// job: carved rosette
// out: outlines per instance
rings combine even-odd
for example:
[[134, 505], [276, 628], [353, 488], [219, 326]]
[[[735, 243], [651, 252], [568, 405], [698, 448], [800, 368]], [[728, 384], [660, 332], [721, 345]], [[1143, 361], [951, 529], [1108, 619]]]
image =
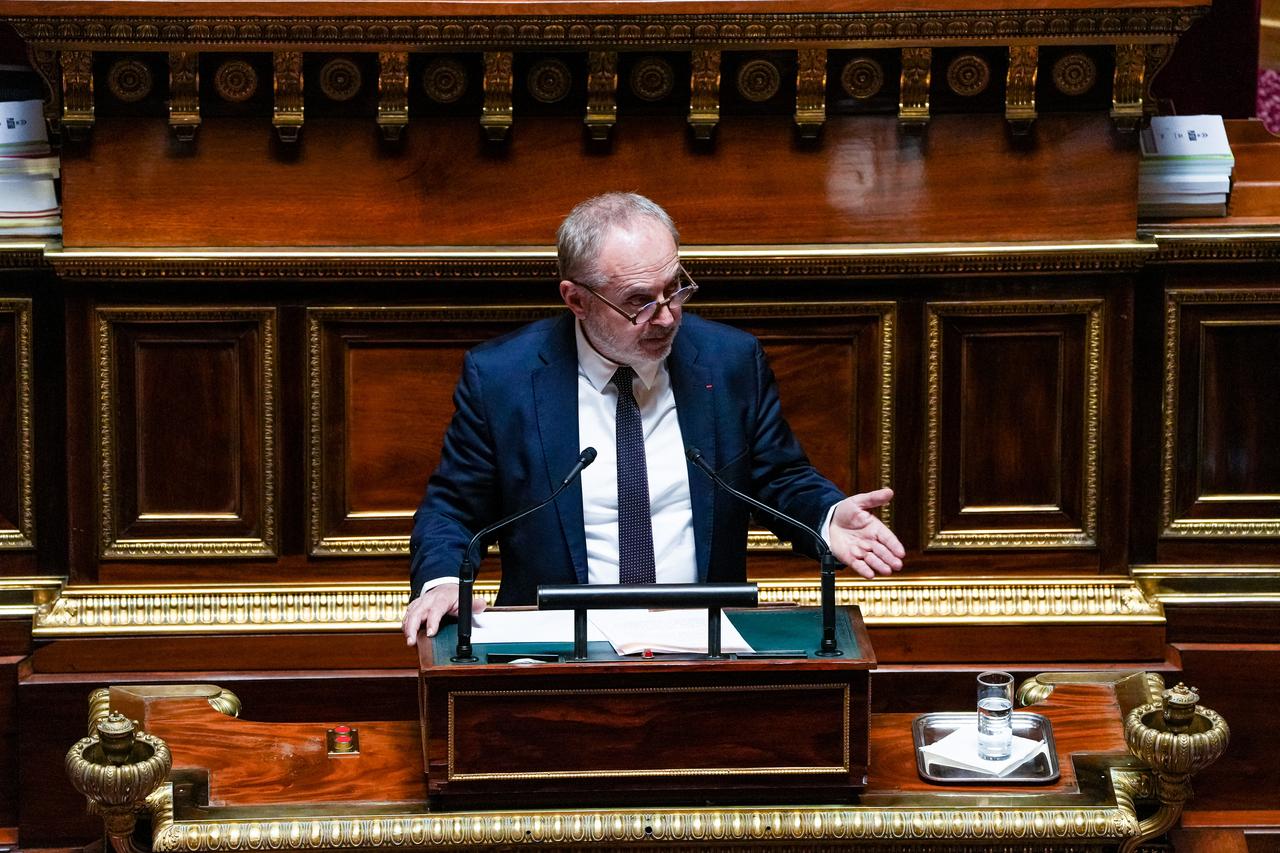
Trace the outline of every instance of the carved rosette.
[[1052, 77], [1055, 88], [1064, 95], [1071, 97], [1083, 95], [1096, 85], [1098, 73], [1097, 66], [1093, 59], [1083, 52], [1074, 51], [1061, 57], [1055, 63], [1052, 70]]
[[94, 89], [92, 67], [92, 53], [88, 51], [63, 51], [60, 56], [63, 107], [61, 125], [74, 137], [80, 137], [93, 127], [94, 120]]
[[538, 61], [530, 69], [526, 78], [526, 86], [531, 96], [540, 103], [553, 104], [564, 100], [570, 92], [572, 84], [572, 74], [568, 65], [560, 59], [549, 58]]
[[1130, 853], [1144, 841], [1166, 831], [1175, 825], [1186, 802], [1192, 796], [1191, 777], [1217, 760], [1226, 750], [1230, 737], [1229, 727], [1219, 714], [1197, 704], [1199, 696], [1195, 689], [1181, 683], [1164, 692], [1161, 702], [1145, 704], [1133, 709], [1126, 717], [1124, 729], [1126, 742], [1131, 753], [1148, 764], [1156, 774], [1156, 795], [1161, 805], [1156, 813], [1140, 823], [1140, 833], [1121, 846], [1122, 853]]
[[797, 83], [795, 120], [802, 138], [816, 138], [826, 118], [825, 99], [827, 76], [827, 51], [823, 49], [802, 49], [797, 52]]
[[774, 97], [779, 90], [781, 83], [781, 73], [774, 63], [766, 59], [755, 59], [743, 63], [738, 70], [736, 81], [738, 92], [745, 100], [755, 103], [763, 103]]
[[363, 84], [363, 76], [357, 64], [349, 59], [339, 57], [327, 61], [321, 68], [319, 74], [319, 85], [325, 96], [331, 100], [340, 103], [350, 101], [357, 96]]
[[856, 57], [845, 64], [841, 74], [841, 86], [848, 95], [859, 100], [867, 100], [877, 95], [882, 90], [885, 80], [884, 70], [878, 61], [869, 57]]
[[467, 76], [465, 67], [459, 61], [446, 57], [439, 57], [428, 63], [422, 73], [422, 89], [432, 101], [442, 104], [456, 103], [465, 93], [467, 86]]
[[1014, 46], [1009, 48], [1009, 61], [1006, 86], [1005, 109], [1006, 119], [1012, 123], [1015, 132], [1025, 132], [1036, 117], [1036, 107], [1035, 96], [1038, 66], [1038, 48], [1034, 46]]
[[696, 139], [709, 140], [718, 122], [720, 110], [720, 52], [713, 50], [694, 50], [691, 55], [691, 93], [689, 121]]
[[258, 87], [258, 74], [249, 62], [239, 59], [232, 59], [221, 63], [215, 72], [213, 81], [215, 90], [222, 99], [231, 103], [242, 103], [253, 97]]
[[901, 123], [911, 125], [922, 125], [928, 122], [930, 109], [929, 96], [931, 69], [931, 49], [927, 47], [908, 47], [901, 50], [901, 77], [899, 110], [898, 116]]
[[617, 117], [617, 105], [616, 96], [618, 81], [618, 54], [613, 51], [593, 51], [588, 54], [587, 106], [585, 124], [592, 138], [599, 141], [607, 140]]
[[484, 53], [485, 68], [483, 81], [484, 99], [480, 122], [489, 140], [495, 142], [504, 140], [509, 133], [513, 120], [512, 92], [513, 88], [513, 54], [510, 50]]
[[135, 724], [122, 715], [114, 712], [98, 722], [95, 733], [78, 741], [67, 753], [65, 767], [68, 777], [77, 790], [87, 797], [93, 810], [103, 817], [107, 833], [117, 851], [131, 851], [130, 841], [138, 814], [145, 809], [147, 799], [167, 778], [172, 765], [169, 749], [159, 738], [136, 730]]
[[1144, 44], [1118, 44], [1115, 48], [1115, 64], [1111, 116], [1119, 129], [1129, 131], [1135, 130], [1143, 114], [1143, 98], [1145, 85], [1146, 53]]
[[199, 95], [198, 53], [191, 51], [177, 51], [169, 53], [170, 92], [169, 105], [169, 124], [176, 138], [187, 143], [192, 140], [201, 122]]
[[151, 93], [154, 81], [151, 71], [145, 62], [132, 58], [124, 58], [113, 63], [107, 74], [107, 85], [113, 96], [120, 101], [126, 103], [136, 103], [142, 101]]
[[386, 140], [394, 141], [399, 139], [409, 120], [408, 90], [409, 86], [408, 59], [408, 52], [379, 52], [377, 124]]
[[671, 94], [674, 88], [675, 74], [670, 62], [661, 57], [649, 56], [641, 59], [633, 66], [629, 79], [630, 90], [640, 99], [647, 102], [655, 102], [663, 100]]
[[299, 51], [282, 51], [273, 54], [273, 88], [274, 98], [272, 123], [282, 142], [291, 143], [297, 140], [304, 121], [303, 80], [303, 54]]
[[990, 64], [982, 57], [971, 53], [967, 53], [954, 57], [948, 65], [946, 78], [948, 86], [954, 93], [963, 97], [977, 96], [986, 90], [990, 84], [991, 72]]

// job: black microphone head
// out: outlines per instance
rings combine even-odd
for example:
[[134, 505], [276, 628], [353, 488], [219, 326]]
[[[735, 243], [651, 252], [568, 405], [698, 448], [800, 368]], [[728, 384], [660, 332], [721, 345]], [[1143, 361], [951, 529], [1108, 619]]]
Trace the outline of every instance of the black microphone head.
[[690, 446], [686, 448], [686, 457], [691, 461], [698, 462], [702, 457], [701, 451], [696, 447]]
[[589, 446], [580, 452], [579, 461], [584, 468], [593, 463], [597, 457], [597, 450], [593, 447]]

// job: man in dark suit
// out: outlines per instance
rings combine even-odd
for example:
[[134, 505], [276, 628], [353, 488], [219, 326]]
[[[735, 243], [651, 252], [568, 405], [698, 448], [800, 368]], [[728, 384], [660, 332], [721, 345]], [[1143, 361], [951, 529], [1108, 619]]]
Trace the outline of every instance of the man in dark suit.
[[[402, 625], [408, 643], [415, 643], [421, 629], [433, 637], [442, 617], [457, 610], [457, 574], [465, 544], [484, 525], [548, 497], [587, 445], [598, 448], [599, 458], [555, 503], [501, 533], [503, 569], [499, 604], [532, 604], [539, 584], [743, 581], [749, 512], [739, 501], [722, 493], [686, 460], [685, 449], [694, 446], [728, 482], [823, 532], [837, 558], [867, 578], [901, 569], [902, 545], [869, 510], [891, 500], [889, 488], [847, 497], [811, 466], [782, 415], [776, 383], [757, 340], [749, 334], [682, 313], [683, 305], [698, 289], [678, 262], [678, 233], [665, 211], [641, 195], [612, 193], [582, 202], [559, 229], [560, 294], [570, 313], [533, 324], [468, 352], [440, 460], [415, 519], [411, 545], [412, 599]], [[805, 549], [807, 538], [778, 524], [774, 531]]]

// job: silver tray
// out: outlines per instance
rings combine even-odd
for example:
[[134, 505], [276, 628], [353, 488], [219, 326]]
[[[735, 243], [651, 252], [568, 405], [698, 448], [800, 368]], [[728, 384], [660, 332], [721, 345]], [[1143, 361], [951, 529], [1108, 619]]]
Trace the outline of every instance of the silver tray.
[[937, 784], [965, 784], [994, 786], [1046, 784], [1058, 781], [1060, 770], [1050, 721], [1042, 715], [1023, 711], [1013, 711], [1012, 716], [1013, 733], [1017, 736], [1039, 741], [1045, 744], [1045, 749], [1035, 753], [1004, 776], [995, 776], [965, 769], [933, 764], [919, 748], [936, 742], [962, 726], [975, 724], [976, 711], [964, 712], [939, 712], [923, 714], [915, 718], [912, 729], [919, 775], [925, 781]]

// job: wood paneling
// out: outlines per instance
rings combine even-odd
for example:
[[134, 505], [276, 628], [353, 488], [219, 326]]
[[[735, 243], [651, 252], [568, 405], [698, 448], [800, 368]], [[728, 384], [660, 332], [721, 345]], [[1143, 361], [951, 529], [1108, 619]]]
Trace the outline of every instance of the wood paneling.
[[926, 478], [927, 548], [1093, 547], [1097, 542], [1102, 324], [1102, 301], [1084, 300], [1073, 302], [1005, 302], [933, 303], [929, 304]]
[[422, 498], [426, 480], [438, 462], [443, 435], [453, 413], [452, 397], [466, 349], [555, 309], [511, 309], [505, 322], [493, 319], [495, 312], [463, 309], [361, 309], [315, 309], [308, 312], [310, 375], [308, 395], [310, 417], [309, 482], [309, 552], [316, 555], [407, 554], [412, 515]]
[[[790, 117], [722, 116], [713, 152], [691, 144], [684, 116], [620, 117], [607, 157], [585, 146], [580, 122], [538, 116], [521, 117], [503, 148], [484, 147], [474, 117], [433, 117], [428, 125], [409, 127], [400, 149], [385, 148], [368, 122], [307, 118], [304, 148], [292, 156], [275, 146], [267, 120], [221, 118], [200, 128], [199, 157], [170, 146], [166, 122], [99, 118], [92, 146], [69, 148], [63, 155], [64, 239], [68, 247], [128, 246], [549, 245], [559, 222], [576, 203], [593, 194], [625, 187], [658, 198], [680, 225], [684, 244], [850, 243], [1132, 240], [1136, 225], [1136, 149], [1114, 132], [1106, 115], [1043, 115], [1038, 120], [1034, 146], [1011, 142], [1002, 116], [935, 115], [926, 135], [903, 134], [894, 116], [830, 116], [819, 147], [795, 146]], [[139, 152], [148, 152], [145, 169], [138, 167]]]
[[184, 557], [265, 556], [275, 554], [275, 370], [274, 313], [268, 309], [110, 309], [97, 311], [99, 439], [101, 443], [101, 548], [103, 557], [179, 556]]
[[31, 302], [25, 299], [0, 299], [0, 549], [30, 549], [34, 546], [33, 451], [33, 388], [31, 340]]
[[1280, 386], [1280, 291], [1263, 289], [1172, 289], [1166, 296], [1163, 471], [1161, 527], [1162, 538], [1231, 539], [1263, 537], [1280, 539], [1280, 460], [1273, 450], [1280, 442], [1280, 411], [1274, 404], [1275, 389]]

